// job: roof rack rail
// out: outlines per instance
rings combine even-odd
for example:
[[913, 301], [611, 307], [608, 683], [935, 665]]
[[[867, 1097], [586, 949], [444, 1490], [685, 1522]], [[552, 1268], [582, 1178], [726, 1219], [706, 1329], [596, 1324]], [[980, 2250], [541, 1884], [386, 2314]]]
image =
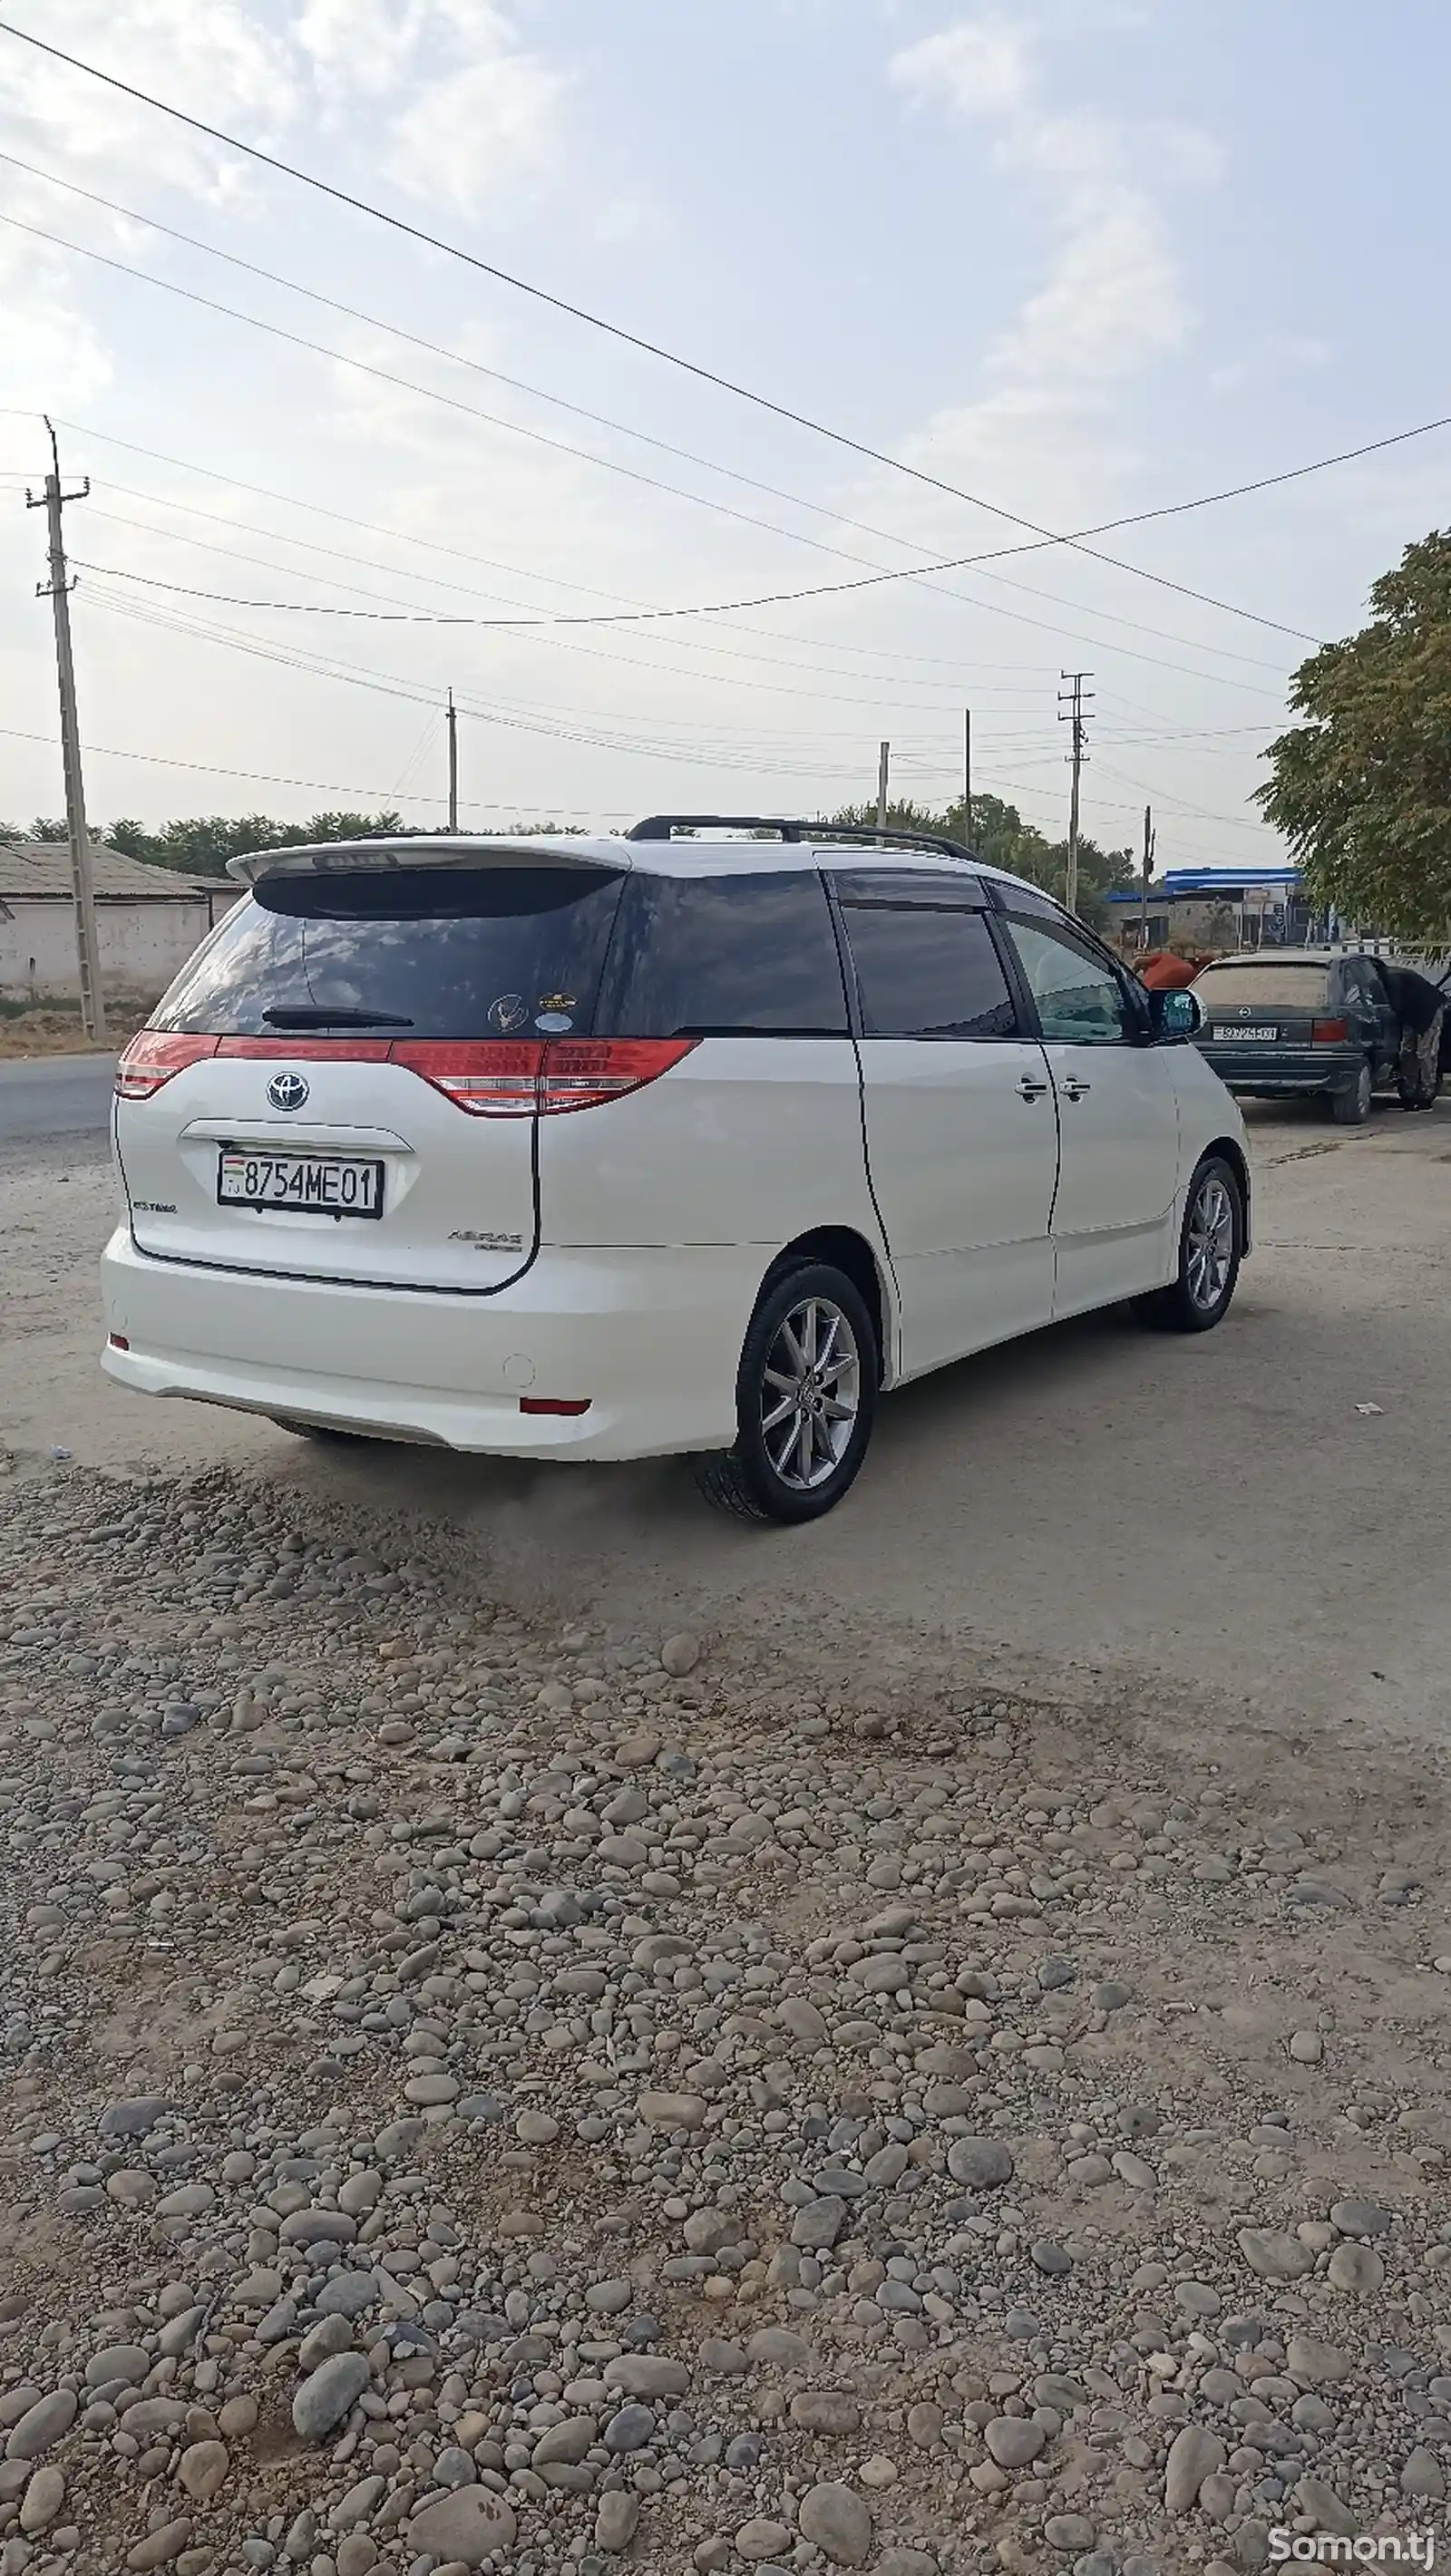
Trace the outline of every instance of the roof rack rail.
[[788, 818], [759, 816], [662, 814], [644, 818], [623, 835], [630, 841], [668, 841], [674, 833], [724, 827], [739, 831], [776, 832], [784, 842], [833, 840], [856, 846], [876, 847], [888, 845], [929, 850], [974, 862], [976, 855], [964, 844], [930, 831], [850, 826]]

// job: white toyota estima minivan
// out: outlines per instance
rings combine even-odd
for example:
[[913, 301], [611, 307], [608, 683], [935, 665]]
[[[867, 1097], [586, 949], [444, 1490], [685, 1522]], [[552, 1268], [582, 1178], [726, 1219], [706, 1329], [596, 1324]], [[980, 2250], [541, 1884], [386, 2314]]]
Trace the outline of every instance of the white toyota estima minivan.
[[299, 1432], [432, 1442], [470, 1451], [601, 1461], [690, 1452], [709, 1498], [754, 1518], [800, 1522], [833, 1507], [859, 1472], [880, 1392], [1050, 1321], [1131, 1298], [1150, 1321], [1199, 1333], [1225, 1316], [1248, 1241], [1249, 1179], [1241, 1114], [1190, 1039], [1200, 1016], [1189, 993], [1148, 993], [1058, 904], [948, 842], [763, 820], [659, 816], [619, 838], [407, 839], [268, 851], [231, 863], [250, 890], [203, 944], [119, 1061], [114, 1133], [125, 1211], [103, 1258], [108, 1372], [134, 1389], [256, 1410]]

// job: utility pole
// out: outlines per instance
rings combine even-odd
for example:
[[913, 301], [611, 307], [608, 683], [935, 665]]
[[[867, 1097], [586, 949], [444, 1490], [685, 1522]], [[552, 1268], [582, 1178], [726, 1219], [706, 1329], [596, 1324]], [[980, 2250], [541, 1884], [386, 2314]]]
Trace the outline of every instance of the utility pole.
[[964, 818], [963, 839], [966, 846], [972, 848], [972, 820], [971, 813], [972, 791], [972, 718], [970, 709], [964, 710]]
[[1148, 946], [1148, 915], [1149, 893], [1156, 836], [1153, 824], [1151, 807], [1147, 803], [1144, 812], [1143, 861], [1141, 891], [1141, 953], [1146, 953]]
[[47, 417], [54, 471], [45, 478], [44, 493], [37, 497], [27, 490], [27, 508], [45, 508], [48, 519], [50, 583], [37, 586], [36, 597], [50, 596], [53, 606], [60, 708], [61, 739], [82, 1022], [85, 1037], [92, 1042], [105, 1036], [105, 1015], [100, 973], [91, 848], [84, 803], [69, 610], [69, 582], [64, 551], [62, 513], [65, 502], [85, 498], [91, 487], [87, 476], [77, 492], [63, 492], [55, 430]]
[[448, 765], [448, 828], [451, 834], [458, 832], [458, 761], [456, 711], [451, 687], [448, 693], [447, 717]]
[[885, 740], [880, 743], [877, 806], [877, 827], [879, 834], [884, 833], [887, 821], [890, 742]]
[[1078, 894], [1080, 787], [1081, 768], [1086, 757], [1086, 723], [1092, 719], [1085, 714], [1085, 706], [1097, 693], [1084, 691], [1083, 683], [1093, 675], [1086, 671], [1074, 672], [1060, 671], [1060, 677], [1072, 684], [1067, 692], [1059, 691], [1059, 721], [1070, 721], [1072, 727], [1070, 759], [1072, 772], [1066, 894], [1067, 910], [1076, 913]]

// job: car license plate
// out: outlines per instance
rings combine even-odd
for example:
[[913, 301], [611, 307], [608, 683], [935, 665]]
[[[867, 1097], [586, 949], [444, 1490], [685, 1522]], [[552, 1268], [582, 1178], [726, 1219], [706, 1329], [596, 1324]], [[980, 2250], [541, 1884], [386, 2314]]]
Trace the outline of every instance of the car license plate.
[[337, 1217], [380, 1218], [383, 1212], [384, 1166], [382, 1160], [261, 1153], [233, 1147], [223, 1147], [219, 1158], [217, 1194], [218, 1204], [286, 1212], [324, 1213]]
[[1254, 1025], [1222, 1026], [1216, 1025], [1213, 1032], [1215, 1042], [1248, 1043], [1277, 1041], [1279, 1034], [1278, 1025]]

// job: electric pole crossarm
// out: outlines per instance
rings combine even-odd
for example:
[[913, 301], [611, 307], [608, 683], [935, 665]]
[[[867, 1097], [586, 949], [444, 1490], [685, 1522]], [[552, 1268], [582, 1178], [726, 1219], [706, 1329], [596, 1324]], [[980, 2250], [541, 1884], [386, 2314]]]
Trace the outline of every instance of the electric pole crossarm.
[[82, 1022], [85, 1037], [92, 1042], [105, 1036], [105, 1020], [94, 897], [92, 855], [84, 801], [69, 610], [70, 584], [64, 550], [62, 513], [65, 503], [85, 498], [91, 489], [88, 476], [76, 492], [63, 491], [55, 432], [48, 419], [54, 466], [39, 497], [27, 491], [26, 507], [47, 510], [50, 582], [37, 586], [37, 597], [51, 597], [54, 616], [63, 768]]

